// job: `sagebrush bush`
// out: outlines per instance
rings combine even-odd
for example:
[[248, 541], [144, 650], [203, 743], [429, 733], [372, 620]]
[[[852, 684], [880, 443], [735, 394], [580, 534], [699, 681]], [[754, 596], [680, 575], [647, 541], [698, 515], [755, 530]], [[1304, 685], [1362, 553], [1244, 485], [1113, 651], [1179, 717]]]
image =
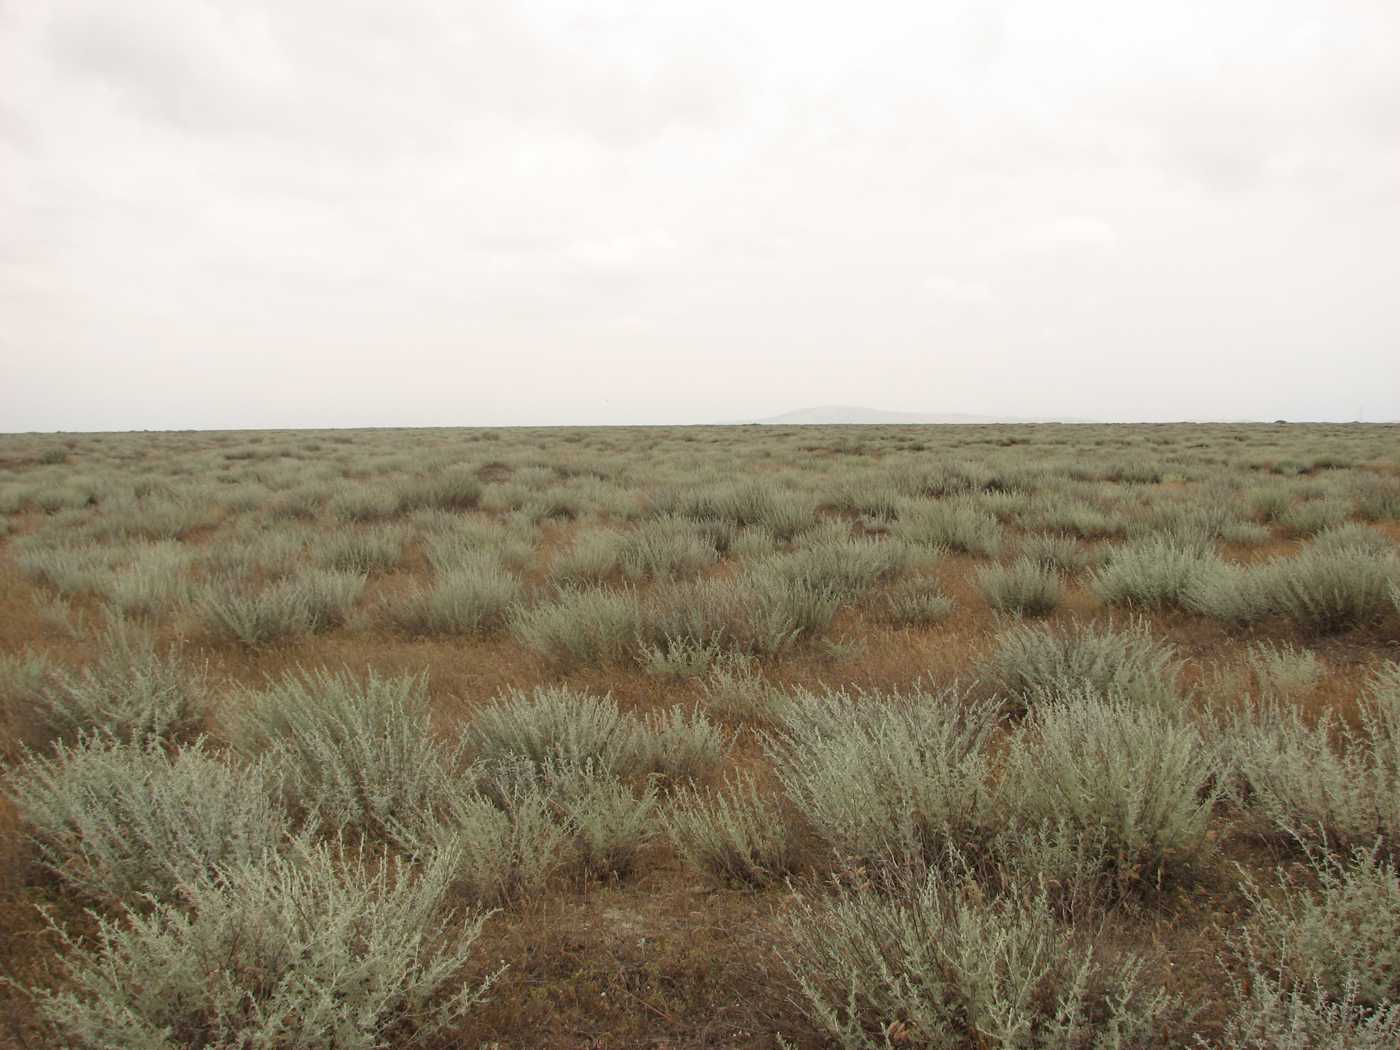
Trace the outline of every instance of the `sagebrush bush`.
[[536, 688], [531, 694], [513, 690], [476, 713], [465, 735], [466, 746], [475, 757], [490, 767], [525, 762], [542, 777], [551, 769], [586, 769], [623, 778], [654, 773], [673, 781], [704, 779], [722, 764], [729, 745], [725, 733], [697, 709], [689, 710], [679, 706], [641, 718], [622, 713], [613, 699], [558, 686]]
[[416, 587], [385, 602], [385, 616], [398, 630], [417, 635], [440, 635], [489, 633], [505, 627], [511, 611], [522, 599], [524, 591], [520, 581], [493, 558], [485, 557], [440, 572], [428, 588]]
[[1330, 998], [1324, 990], [1286, 983], [1255, 965], [1244, 979], [1230, 978], [1235, 1005], [1225, 1022], [1219, 1042], [1209, 1042], [1197, 1036], [1196, 1046], [1203, 1048], [1221, 1046], [1236, 1050], [1391, 1050], [1400, 1043], [1400, 1004], [1389, 1003], [1377, 1009], [1360, 1002], [1351, 988], [1339, 999]]
[[233, 640], [253, 649], [312, 631], [315, 625], [308, 592], [289, 581], [283, 581], [260, 591], [248, 592], [232, 581], [221, 581], [207, 585], [197, 603], [207, 629], [216, 638]]
[[57, 670], [36, 698], [44, 737], [72, 740], [81, 732], [95, 732], [132, 740], [154, 737], [169, 740], [189, 740], [197, 736], [204, 719], [209, 687], [206, 667], [188, 660], [177, 646], [162, 654], [149, 632], [119, 620], [108, 625], [96, 640], [100, 652], [94, 662], [78, 671]]
[[470, 510], [478, 506], [482, 493], [482, 486], [478, 478], [465, 470], [451, 469], [411, 480], [400, 487], [397, 498], [397, 509], [402, 512], [429, 508], [457, 512]]
[[842, 692], [809, 693], [798, 691], [778, 708], [777, 728], [763, 735], [763, 746], [789, 799], [823, 841], [843, 859], [873, 866], [938, 857], [949, 845], [976, 846], [986, 838], [992, 815], [993, 794], [986, 745], [999, 720], [999, 708], [992, 704], [963, 705], [955, 692], [855, 696]]
[[552, 875], [568, 862], [569, 831], [557, 815], [554, 800], [534, 778], [491, 777], [480, 791], [473, 778], [463, 775], [446, 784], [436, 805], [408, 812], [390, 824], [394, 841], [412, 856], [445, 866], [452, 876], [453, 888], [479, 904], [492, 905], [527, 899], [542, 889]]
[[1254, 910], [1243, 938], [1237, 938], [1248, 958], [1294, 988], [1321, 988], [1332, 1001], [1351, 996], [1359, 1003], [1372, 1008], [1400, 1002], [1400, 878], [1394, 864], [1374, 849], [1357, 848], [1343, 858], [1318, 853], [1308, 858], [1314, 889], [1285, 874], [1280, 875], [1280, 893], [1267, 893], [1250, 879], [1242, 886]]
[[649, 778], [639, 790], [591, 762], [580, 765], [554, 766], [547, 770], [545, 783], [566, 816], [581, 865], [587, 873], [597, 876], [626, 876], [632, 869], [639, 851], [657, 832], [657, 787]]
[[1173, 540], [1154, 537], [1116, 548], [1109, 553], [1103, 566], [1093, 572], [1090, 579], [1090, 589], [1106, 604], [1148, 607], [1162, 607], [1184, 604], [1188, 593], [1199, 576], [1208, 576], [1217, 569], [1220, 560], [1194, 546], [1183, 545]]
[[1267, 641], [1252, 644], [1246, 649], [1245, 663], [1253, 675], [1260, 694], [1294, 697], [1304, 694], [1317, 686], [1325, 676], [1325, 668], [1315, 653], [1307, 649], [1300, 649], [1288, 643], [1272, 643]]
[[1400, 578], [1400, 562], [1393, 555], [1375, 554], [1362, 549], [1318, 550], [1310, 548], [1291, 558], [1277, 559], [1261, 569], [1264, 599], [1269, 609], [1289, 618], [1313, 633], [1328, 634], [1343, 631], [1375, 621], [1391, 609], [1390, 590]]
[[509, 625], [512, 635], [525, 646], [538, 652], [561, 669], [622, 659], [634, 652], [642, 628], [642, 608], [636, 595], [629, 591], [618, 592], [591, 588], [583, 590], [563, 590], [554, 600], [531, 607], [518, 607], [511, 616]]
[[911, 579], [902, 581], [882, 596], [883, 600], [877, 603], [877, 609], [884, 620], [894, 625], [904, 627], [926, 626], [944, 621], [951, 616], [955, 608], [953, 600], [944, 594], [936, 582], [928, 579]]
[[1204, 854], [1210, 814], [1216, 799], [1216, 769], [1209, 749], [1195, 727], [1168, 716], [1158, 709], [1084, 690], [1065, 694], [1038, 705], [1010, 742], [997, 798], [1010, 823], [1034, 826], [1058, 822], [1085, 833], [1103, 835], [1103, 871], [1125, 889], [1148, 883], [1172, 871], [1189, 869]]
[[731, 654], [715, 660], [701, 684], [707, 707], [723, 717], [761, 722], [767, 720], [771, 714], [776, 691], [759, 671], [756, 661], [744, 654]]
[[724, 730], [712, 723], [701, 709], [674, 705], [668, 709], [648, 715], [643, 721], [645, 746], [649, 749], [645, 765], [647, 771], [661, 776], [672, 782], [704, 780], [724, 763], [728, 753], [729, 739]]
[[1155, 639], [1143, 624], [1120, 630], [1079, 624], [1065, 630], [1018, 625], [1001, 632], [992, 651], [979, 668], [989, 687], [1020, 709], [1034, 706], [1042, 696], [1066, 690], [1091, 689], [1103, 695], [1121, 698], [1126, 702], [1169, 710], [1180, 710], [1185, 702], [1179, 685], [1182, 663], [1171, 644]]
[[1008, 566], [989, 565], [980, 570], [977, 576], [977, 583], [988, 603], [998, 611], [1027, 615], [1043, 615], [1054, 610], [1063, 598], [1063, 586], [1058, 572], [1022, 556]]
[[1279, 517], [1279, 523], [1290, 536], [1312, 536], [1344, 523], [1349, 516], [1350, 508], [1347, 503], [1336, 499], [1311, 500], [1291, 506]]
[[617, 532], [605, 529], [594, 529], [580, 532], [575, 538], [571, 548], [557, 556], [550, 565], [549, 579], [558, 585], [568, 587], [580, 587], [597, 585], [619, 574], [624, 538]]
[[1065, 572], [1073, 572], [1086, 567], [1090, 562], [1090, 553], [1074, 536], [1062, 533], [1039, 533], [1024, 537], [1018, 549], [1021, 557], [1045, 568]]
[[1259, 830], [1292, 841], [1348, 850], [1377, 840], [1400, 841], [1400, 674], [1392, 663], [1379, 674], [1358, 707], [1362, 731], [1347, 729], [1329, 713], [1309, 726], [1296, 708], [1269, 697], [1257, 707], [1234, 711], [1223, 720], [1221, 750], [1232, 795], [1255, 818]]
[[343, 488], [330, 498], [328, 507], [332, 515], [341, 521], [349, 523], [368, 523], [380, 521], [392, 516], [398, 508], [397, 500], [393, 492], [381, 487], [360, 483]]
[[255, 860], [282, 847], [291, 833], [290, 821], [278, 802], [278, 785], [265, 763], [236, 768], [208, 751], [200, 741], [167, 753], [156, 739], [137, 744], [106, 737], [84, 737], [71, 747], [59, 742], [50, 758], [31, 757], [10, 775], [5, 787], [22, 814], [42, 864], [81, 894], [104, 903], [133, 903], [144, 894], [168, 901], [177, 898], [181, 885], [223, 866]]
[[11, 758], [24, 749], [38, 749], [47, 744], [55, 734], [50, 712], [49, 692], [52, 687], [53, 666], [44, 654], [0, 654], [0, 755]]
[[1355, 550], [1375, 555], [1381, 555], [1396, 552], [1396, 544], [1380, 531], [1365, 525], [1357, 524], [1344, 524], [1330, 527], [1317, 534], [1308, 546], [1310, 550], [1321, 552], [1332, 552]]
[[909, 570], [913, 557], [911, 547], [899, 541], [840, 538], [805, 547], [789, 556], [769, 559], [764, 565], [768, 572], [848, 600], [860, 596], [878, 584], [896, 579]]
[[237, 698], [229, 734], [238, 752], [265, 760], [283, 776], [289, 801], [330, 829], [351, 829], [361, 834], [383, 834], [387, 822], [420, 807], [430, 806], [441, 796], [442, 784], [456, 757], [437, 746], [429, 725], [427, 684], [425, 675], [380, 676], [372, 672], [362, 681], [346, 671], [298, 669]]
[[640, 664], [645, 673], [653, 676], [680, 679], [696, 678], [705, 674], [720, 656], [722, 651], [717, 643], [701, 641], [686, 637], [663, 637], [654, 643], [641, 642], [638, 656]]
[[601, 697], [564, 686], [538, 687], [531, 692], [511, 691], [476, 712], [465, 734], [466, 746], [473, 756], [490, 767], [524, 761], [541, 777], [550, 767], [573, 768], [589, 765], [600, 771], [628, 777], [645, 771], [652, 757], [652, 741], [639, 720], [623, 714], [610, 696]]
[[1002, 542], [1002, 527], [994, 516], [973, 502], [957, 499], [948, 499], [929, 503], [916, 504], [899, 522], [896, 534], [909, 542], [923, 547], [942, 548], [974, 554], [993, 556], [999, 553]]
[[694, 576], [717, 560], [718, 554], [714, 545], [698, 532], [693, 522], [683, 518], [667, 516], [644, 523], [635, 530], [623, 535], [618, 555], [618, 564], [625, 576], [632, 580], [684, 578]]
[[416, 869], [392, 861], [338, 856], [324, 845], [230, 866], [214, 877], [187, 885], [182, 902], [128, 910], [120, 919], [97, 917], [95, 935], [80, 940], [59, 929], [67, 980], [56, 989], [32, 989], [38, 1007], [55, 1034], [76, 1050], [187, 1046], [245, 1048], [252, 1050], [368, 1050], [433, 1045], [483, 998], [495, 975], [476, 981], [462, 979], [487, 915], [471, 912], [455, 919], [442, 909], [451, 874], [446, 864]]
[[725, 781], [723, 788], [709, 795], [691, 787], [676, 792], [665, 814], [665, 826], [674, 847], [687, 865], [719, 882], [741, 886], [764, 886], [782, 879], [793, 870], [797, 859], [795, 841], [778, 806], [760, 794], [751, 776], [741, 774]]
[[403, 529], [399, 527], [380, 526], [367, 529], [350, 531], [336, 531], [318, 545], [316, 557], [319, 564], [326, 568], [359, 575], [386, 571], [397, 566], [402, 556], [405, 537]]
[[826, 898], [801, 897], [781, 920], [786, 942], [780, 950], [798, 986], [808, 1019], [844, 1050], [872, 1050], [901, 1045], [954, 1048], [974, 1045], [1009, 1050], [1079, 1050], [1160, 1046], [1163, 1021], [1179, 1006], [1165, 992], [1151, 992], [1142, 977], [1143, 961], [1131, 955], [1109, 960], [1069, 928], [1057, 922], [1046, 896], [1012, 892], [989, 900], [967, 875], [961, 886], [934, 873], [909, 893], [891, 896], [854, 888]]

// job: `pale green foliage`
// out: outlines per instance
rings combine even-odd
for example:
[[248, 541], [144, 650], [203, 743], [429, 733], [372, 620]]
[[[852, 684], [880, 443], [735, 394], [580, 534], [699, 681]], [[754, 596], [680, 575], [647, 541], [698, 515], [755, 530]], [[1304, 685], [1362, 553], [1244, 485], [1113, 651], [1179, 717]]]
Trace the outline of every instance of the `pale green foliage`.
[[633, 651], [641, 631], [642, 611], [637, 596], [629, 591], [618, 592], [591, 588], [583, 590], [564, 590], [552, 601], [528, 608], [518, 608], [510, 619], [510, 631], [521, 644], [535, 650], [561, 668], [621, 659]]
[[303, 847], [294, 855], [238, 864], [186, 888], [183, 906], [165, 905], [133, 910], [116, 920], [98, 917], [95, 937], [81, 942], [60, 930], [68, 979], [58, 990], [35, 989], [33, 993], [48, 1024], [74, 1050], [166, 1050], [188, 1046], [250, 1050], [374, 1050], [431, 1045], [480, 1001], [493, 978], [477, 983], [461, 977], [486, 916], [472, 912], [451, 923], [441, 908], [452, 876], [446, 864], [433, 864], [419, 872], [389, 861], [338, 857], [328, 848]]
[[1267, 527], [1251, 521], [1233, 521], [1223, 524], [1218, 537], [1227, 544], [1250, 547], [1263, 545], [1271, 539], [1272, 534]]
[[362, 575], [389, 570], [397, 566], [401, 558], [405, 539], [404, 530], [399, 527], [379, 526], [360, 530], [336, 531], [317, 545], [316, 556], [318, 563], [326, 568]]
[[101, 589], [104, 596], [121, 614], [153, 616], [184, 604], [194, 593], [186, 573], [191, 561], [191, 553], [176, 542], [167, 540], [140, 546], [130, 564], [109, 579]]
[[1357, 524], [1343, 524], [1327, 528], [1316, 536], [1308, 546], [1309, 550], [1321, 552], [1334, 552], [1352, 550], [1378, 555], [1396, 552], [1396, 544], [1380, 531], [1365, 525]]
[[741, 774], [726, 780], [723, 789], [708, 795], [694, 788], [678, 790], [665, 814], [666, 829], [678, 853], [689, 866], [720, 882], [743, 886], [762, 886], [777, 881], [792, 871], [796, 861], [796, 845], [777, 804], [760, 795], [751, 776]]
[[600, 771], [627, 777], [645, 771], [651, 757], [651, 744], [640, 721], [622, 713], [610, 696], [600, 697], [561, 686], [537, 688], [532, 692], [511, 691], [476, 713], [464, 737], [471, 753], [489, 766], [525, 761], [541, 777], [549, 767], [571, 768], [589, 765]]
[[379, 521], [392, 516], [399, 507], [393, 492], [382, 487], [360, 483], [344, 487], [329, 499], [328, 508], [335, 518], [348, 523], [365, 523]]
[[1279, 517], [1279, 523], [1291, 536], [1312, 536], [1339, 525], [1346, 521], [1350, 511], [1349, 506], [1343, 501], [1332, 499], [1309, 500], [1292, 506]]
[[332, 570], [308, 570], [287, 581], [284, 585], [300, 591], [309, 617], [309, 630], [323, 631], [344, 625], [365, 587], [366, 577], [360, 573]]
[[724, 731], [710, 721], [700, 708], [687, 709], [679, 704], [664, 711], [653, 713], [644, 720], [645, 740], [649, 752], [645, 769], [675, 782], [704, 779], [718, 768], [727, 756], [729, 743]]
[[855, 539], [841, 537], [806, 546], [789, 556], [769, 559], [762, 564], [765, 572], [847, 599], [857, 597], [880, 583], [896, 579], [909, 569], [913, 556], [911, 548], [903, 542]]
[[618, 574], [624, 539], [619, 533], [606, 529], [594, 529], [580, 532], [575, 538], [571, 548], [557, 557], [550, 566], [549, 579], [562, 586], [579, 586], [599, 584]]
[[583, 869], [593, 875], [625, 876], [632, 870], [639, 849], [656, 833], [657, 787], [649, 778], [639, 792], [611, 773], [588, 761], [581, 765], [552, 767], [546, 771], [545, 783], [565, 813]]
[[85, 895], [105, 903], [134, 901], [142, 894], [173, 900], [181, 885], [214, 868], [254, 860], [282, 846], [290, 831], [287, 816], [277, 803], [277, 786], [264, 764], [235, 768], [213, 755], [200, 742], [166, 753], [157, 741], [128, 743], [105, 737], [85, 737], [71, 747], [58, 743], [52, 758], [31, 757], [11, 775], [6, 788], [20, 810], [41, 862], [62, 880]]
[[1045, 568], [1066, 572], [1073, 572], [1087, 566], [1090, 561], [1090, 553], [1074, 536], [1062, 533], [1039, 533], [1023, 538], [1018, 551], [1021, 557]]
[[953, 600], [943, 593], [935, 581], [920, 578], [904, 580], [891, 589], [877, 605], [882, 618], [895, 625], [905, 627], [925, 626], [944, 621], [952, 615], [955, 607]]
[[78, 672], [58, 671], [37, 698], [41, 708], [39, 718], [48, 736], [71, 739], [81, 732], [96, 732], [133, 740], [153, 736], [165, 739], [189, 739], [196, 735], [204, 716], [208, 689], [206, 668], [186, 660], [178, 648], [162, 654], [147, 630], [115, 620], [97, 639], [99, 654], [94, 662]]
[[1010, 743], [1000, 787], [1000, 801], [1011, 821], [1041, 827], [1045, 822], [1062, 823], [1085, 834], [1103, 834], [1103, 870], [1123, 886], [1160, 876], [1163, 872], [1192, 865], [1203, 852], [1214, 795], [1215, 768], [1207, 746], [1194, 726], [1177, 721], [1157, 709], [1087, 691], [1062, 695], [1036, 706]]
[[714, 545], [701, 536], [693, 523], [687, 519], [667, 516], [646, 522], [633, 531], [623, 534], [617, 560], [624, 575], [633, 580], [652, 578], [664, 579], [694, 576], [716, 561], [718, 556]]
[[974, 502], [955, 498], [915, 505], [899, 522], [896, 534], [911, 543], [925, 547], [941, 548], [981, 555], [994, 556], [1001, 550], [1002, 529], [996, 518]]
[[310, 570], [259, 591], [248, 592], [232, 581], [212, 584], [206, 588], [199, 602], [206, 626], [217, 637], [226, 637], [250, 647], [257, 647], [303, 634], [329, 629], [344, 624], [365, 586], [365, 576], [331, 570]]
[[1246, 651], [1245, 662], [1252, 673], [1262, 694], [1295, 697], [1308, 692], [1320, 684], [1325, 675], [1325, 668], [1315, 653], [1310, 650], [1297, 648], [1288, 643], [1259, 642], [1250, 645]]
[[744, 654], [731, 654], [714, 661], [702, 683], [706, 706], [726, 718], [765, 721], [771, 713], [775, 690], [759, 672], [756, 661]]
[[461, 512], [476, 507], [482, 495], [482, 486], [475, 476], [461, 469], [452, 469], [413, 479], [400, 487], [397, 502], [398, 511], [408, 511], [427, 508]]
[[639, 661], [645, 673], [653, 676], [677, 679], [686, 679], [699, 677], [705, 674], [722, 653], [717, 644], [682, 636], [678, 637], [663, 637], [655, 643], [642, 642], [639, 651]]
[[481, 556], [440, 572], [428, 588], [416, 587], [387, 601], [384, 614], [399, 630], [419, 635], [488, 633], [500, 629], [506, 624], [510, 610], [523, 598], [523, 588], [518, 579], [490, 556]]
[[1316, 726], [1308, 726], [1295, 708], [1267, 702], [1256, 711], [1233, 717], [1220, 750], [1228, 762], [1235, 796], [1260, 822], [1261, 828], [1291, 838], [1342, 844], [1368, 840], [1385, 829], [1383, 800], [1376, 798], [1364, 747], [1343, 749], [1333, 744], [1333, 736], [1346, 736], [1330, 717], [1324, 716]]
[[1081, 625], [1065, 630], [1017, 625], [999, 634], [994, 651], [981, 664], [981, 672], [991, 687], [1018, 706], [1031, 707], [1044, 695], [1066, 690], [1088, 689], [1135, 704], [1179, 711], [1185, 701], [1177, 687], [1182, 665], [1171, 644], [1154, 639], [1144, 625], [1122, 630]]
[[643, 610], [643, 634], [653, 644], [675, 645], [682, 641], [731, 653], [772, 654], [821, 634], [833, 619], [841, 600], [835, 591], [804, 576], [792, 576], [772, 559], [757, 564], [736, 580], [697, 580], [673, 585], [652, 593]]
[[569, 831], [556, 817], [552, 797], [532, 778], [497, 778], [488, 782], [486, 792], [478, 791], [471, 778], [459, 776], [444, 786], [438, 805], [408, 812], [390, 825], [394, 841], [412, 855], [443, 865], [451, 872], [454, 887], [479, 904], [495, 904], [533, 897], [566, 862], [565, 848], [569, 843]]
[[1334, 633], [1374, 621], [1389, 610], [1389, 589], [1400, 580], [1400, 561], [1393, 555], [1376, 554], [1352, 547], [1338, 550], [1317, 550], [1310, 548], [1295, 557], [1276, 560], [1263, 568], [1265, 600], [1269, 608], [1291, 619], [1308, 630], [1321, 634]]
[[1309, 857], [1316, 888], [1307, 888], [1280, 874], [1281, 893], [1267, 894], [1250, 880], [1243, 887], [1255, 911], [1242, 942], [1249, 957], [1295, 987], [1320, 987], [1334, 1000], [1353, 994], [1357, 1001], [1372, 1007], [1400, 1002], [1400, 880], [1394, 864], [1374, 851], [1358, 847], [1344, 859], [1323, 854]]
[[980, 570], [977, 576], [977, 584], [990, 605], [999, 611], [1029, 615], [1042, 615], [1051, 612], [1062, 601], [1063, 589], [1060, 577], [1056, 571], [1026, 557], [1020, 557], [1007, 566], [989, 565]]
[[794, 693], [778, 710], [778, 729], [763, 736], [765, 750], [788, 797], [814, 830], [839, 856], [862, 863], [876, 865], [938, 856], [948, 845], [974, 844], [984, 838], [993, 811], [986, 743], [999, 721], [998, 707], [988, 704], [964, 706], [955, 692], [853, 695], [842, 692]]
[[601, 697], [559, 686], [537, 688], [531, 693], [512, 691], [476, 713], [465, 737], [466, 745], [475, 757], [492, 767], [524, 762], [541, 777], [551, 769], [587, 769], [624, 778], [647, 773], [660, 774], [677, 781], [704, 778], [722, 762], [729, 744], [723, 732], [699, 710], [688, 711], [679, 706], [643, 719], [621, 713], [611, 696]]
[[970, 879], [959, 886], [932, 874], [903, 899], [856, 888], [826, 899], [800, 898], [781, 920], [788, 938], [784, 961], [798, 983], [808, 1018], [844, 1050], [868, 1050], [904, 1045], [952, 1050], [972, 1045], [1007, 1050], [1115, 1050], [1158, 1045], [1161, 1022], [1177, 1005], [1164, 993], [1151, 993], [1141, 975], [1142, 961], [1132, 956], [1108, 960], [1097, 957], [1093, 946], [1056, 921], [1046, 896], [1016, 893], [989, 900]]
[[1090, 579], [1090, 588], [1105, 603], [1148, 607], [1184, 604], [1188, 593], [1198, 577], [1208, 576], [1215, 571], [1220, 563], [1214, 555], [1203, 553], [1199, 547], [1182, 545], [1175, 540], [1153, 537], [1116, 548], [1110, 552], [1104, 565], [1093, 573]]
[[1324, 990], [1285, 983], [1254, 965], [1246, 982], [1231, 979], [1237, 1004], [1225, 1023], [1219, 1044], [1197, 1038], [1198, 1047], [1224, 1046], [1232, 1050], [1393, 1050], [1400, 1042], [1400, 1004], [1389, 1003], [1377, 1010], [1358, 1001], [1354, 989], [1349, 989], [1339, 998], [1330, 998]]
[[289, 799], [331, 829], [353, 829], [362, 833], [382, 833], [386, 822], [420, 807], [430, 806], [439, 796], [453, 756], [445, 755], [434, 741], [429, 725], [427, 684], [425, 675], [369, 676], [361, 681], [346, 671], [318, 670], [293, 672], [239, 698], [230, 735], [237, 749], [246, 756], [263, 757], [284, 776]]
[[737, 527], [760, 526], [768, 530], [778, 542], [789, 542], [816, 524], [815, 503], [805, 495], [764, 484], [746, 483], [696, 493], [683, 500], [677, 509], [680, 514], [698, 522], [723, 522]]

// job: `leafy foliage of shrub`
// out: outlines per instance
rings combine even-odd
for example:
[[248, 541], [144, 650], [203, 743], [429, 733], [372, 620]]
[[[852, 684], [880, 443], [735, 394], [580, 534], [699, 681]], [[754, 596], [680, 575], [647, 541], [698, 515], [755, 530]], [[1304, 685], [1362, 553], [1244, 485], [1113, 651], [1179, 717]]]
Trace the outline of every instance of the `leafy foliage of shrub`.
[[330, 829], [352, 829], [361, 833], [382, 834], [387, 822], [415, 809], [435, 804], [453, 756], [445, 755], [434, 741], [429, 725], [426, 677], [406, 675], [381, 677], [372, 672], [363, 682], [346, 671], [294, 671], [241, 698], [230, 733], [236, 748], [247, 756], [266, 759], [284, 777], [288, 798]]
[[186, 887], [182, 902], [129, 911], [118, 919], [98, 917], [96, 938], [82, 942], [61, 931], [69, 979], [56, 990], [34, 989], [37, 1004], [57, 1035], [77, 1050], [102, 1050], [115, 1046], [160, 1050], [171, 1046], [246, 1047], [250, 1050], [370, 1050], [431, 1045], [480, 1001], [494, 978], [477, 983], [460, 978], [487, 916], [469, 912], [454, 929], [441, 907], [451, 878], [447, 865], [431, 865], [420, 872], [390, 861], [338, 857], [327, 847], [307, 847], [289, 856], [270, 855], [258, 861], [238, 864]]
[[1177, 1005], [1164, 993], [1150, 993], [1142, 976], [1142, 961], [1131, 956], [1108, 963], [1056, 921], [1045, 895], [1009, 894], [989, 900], [974, 883], [948, 884], [934, 874], [906, 896], [889, 896], [855, 888], [825, 899], [801, 898], [783, 921], [788, 942], [784, 960], [798, 984], [808, 1017], [843, 1050], [864, 1050], [903, 1044], [944, 1048], [977, 1045], [1009, 1050], [1074, 1050], [1104, 1047], [1132, 1048], [1157, 1045], [1162, 1022]]
[[1013, 822], [1039, 826], [1046, 822], [1063, 824], [1077, 831], [1102, 836], [1103, 870], [1125, 888], [1192, 865], [1204, 851], [1208, 824], [1215, 797], [1215, 767], [1207, 746], [1197, 730], [1152, 707], [1104, 697], [1090, 690], [1066, 694], [1035, 707], [1010, 744], [1000, 788], [1001, 801]]
[[985, 746], [999, 719], [998, 707], [990, 704], [962, 705], [955, 693], [857, 696], [842, 692], [812, 693], [796, 692], [778, 710], [777, 729], [764, 735], [764, 748], [788, 797], [824, 842], [843, 858], [871, 866], [937, 857], [950, 845], [975, 845], [983, 839], [990, 821], [993, 795]]
[[681, 858], [691, 867], [719, 882], [742, 886], [763, 886], [781, 879], [794, 869], [796, 858], [795, 843], [780, 809], [771, 801], [759, 794], [752, 777], [740, 775], [726, 782], [723, 789], [707, 796], [697, 789], [681, 789], [674, 796], [665, 816], [666, 829]]
[[22, 813], [41, 862], [58, 877], [88, 897], [104, 902], [134, 902], [142, 894], [172, 901], [183, 884], [215, 868], [256, 859], [282, 846], [290, 831], [288, 818], [278, 803], [277, 786], [265, 764], [235, 769], [209, 752], [200, 741], [167, 754], [156, 740], [138, 744], [104, 737], [85, 737], [72, 746], [58, 744], [51, 758], [30, 757], [11, 777], [7, 789]]
[[981, 671], [992, 687], [1018, 707], [1032, 707], [1044, 696], [1059, 692], [1089, 689], [1130, 703], [1178, 711], [1184, 702], [1178, 684], [1182, 665], [1172, 645], [1155, 639], [1143, 625], [1121, 630], [1080, 625], [1064, 630], [1017, 625], [999, 634], [994, 651], [982, 662]]
[[1062, 601], [1063, 589], [1058, 572], [1022, 556], [1008, 566], [996, 565], [984, 567], [978, 574], [977, 581], [979, 587], [991, 606], [999, 611], [1028, 615], [1041, 615], [1051, 612]]

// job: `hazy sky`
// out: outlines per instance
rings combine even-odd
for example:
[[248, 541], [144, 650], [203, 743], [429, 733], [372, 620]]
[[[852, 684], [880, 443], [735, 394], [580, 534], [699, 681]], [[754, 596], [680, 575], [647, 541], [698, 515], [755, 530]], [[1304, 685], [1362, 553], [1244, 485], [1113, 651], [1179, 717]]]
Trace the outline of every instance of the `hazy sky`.
[[1028, 0], [1004, 3], [603, 0], [395, 0], [0, 0], [0, 431], [221, 426], [728, 421], [836, 401], [894, 410], [1101, 418], [1400, 418], [1400, 4], [1393, 0]]

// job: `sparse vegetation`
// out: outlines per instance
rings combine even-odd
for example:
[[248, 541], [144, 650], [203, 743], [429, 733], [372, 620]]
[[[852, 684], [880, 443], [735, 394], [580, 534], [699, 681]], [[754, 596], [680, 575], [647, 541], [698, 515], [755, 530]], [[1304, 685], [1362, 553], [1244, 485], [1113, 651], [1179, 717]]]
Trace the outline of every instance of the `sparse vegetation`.
[[1393, 904], [1400, 835], [1400, 533], [1393, 428], [1294, 424], [1283, 426], [786, 427], [131, 434], [0, 437], [0, 916], [0, 1000], [20, 1046], [274, 1048], [617, 1045], [1056, 1048], [1393, 1048], [1400, 1040]]

